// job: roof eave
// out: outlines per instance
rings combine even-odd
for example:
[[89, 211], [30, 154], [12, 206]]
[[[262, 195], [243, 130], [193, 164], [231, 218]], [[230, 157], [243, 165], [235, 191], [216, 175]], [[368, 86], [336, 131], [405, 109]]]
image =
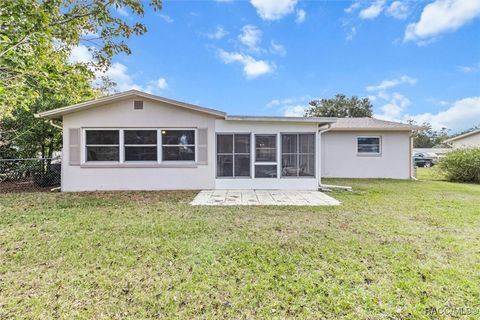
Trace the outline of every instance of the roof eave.
[[480, 134], [480, 130], [475, 130], [452, 138], [445, 140], [444, 143], [448, 143], [462, 139], [470, 136], [476, 134]]
[[333, 127], [330, 131], [346, 131], [350, 132], [355, 131], [393, 131], [391, 132], [400, 131], [404, 131], [409, 132], [413, 131], [418, 130], [420, 130], [416, 128], [402, 127], [359, 127], [341, 128], [337, 128]]
[[35, 117], [40, 118], [46, 118], [54, 120], [61, 120], [64, 115], [76, 112], [81, 110], [85, 110], [113, 102], [135, 97], [140, 97], [180, 107], [194, 111], [204, 113], [223, 118], [225, 119], [226, 113], [218, 110], [202, 107], [195, 105], [174, 100], [161, 97], [135, 90], [129, 90], [121, 93], [84, 102], [69, 106], [64, 107], [35, 114]]
[[324, 117], [326, 118], [314, 117], [286, 117], [278, 116], [280, 117], [272, 116], [254, 116], [232, 115], [227, 115], [224, 120], [231, 121], [247, 121], [270, 122], [288, 122], [311, 123], [335, 123], [337, 120], [337, 118], [330, 118]]

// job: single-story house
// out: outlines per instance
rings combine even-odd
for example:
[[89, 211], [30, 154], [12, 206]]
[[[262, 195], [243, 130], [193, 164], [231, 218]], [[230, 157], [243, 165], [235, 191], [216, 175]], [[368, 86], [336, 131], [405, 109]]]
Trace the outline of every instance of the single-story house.
[[412, 175], [412, 131], [419, 127], [369, 118], [348, 118], [237, 116], [229, 115], [220, 111], [169, 99], [134, 90], [125, 92], [74, 105], [40, 113], [38, 117], [62, 121], [63, 131], [62, 191], [198, 189], [294, 189], [317, 190], [322, 177], [411, 179]]
[[473, 147], [480, 147], [480, 129], [479, 129], [445, 140], [444, 143], [448, 144], [449, 145], [453, 147], [451, 148]]

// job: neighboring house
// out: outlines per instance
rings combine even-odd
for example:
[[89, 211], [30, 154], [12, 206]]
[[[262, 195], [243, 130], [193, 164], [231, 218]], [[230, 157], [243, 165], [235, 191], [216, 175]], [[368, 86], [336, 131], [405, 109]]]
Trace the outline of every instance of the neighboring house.
[[446, 140], [443, 142], [445, 143], [452, 146], [452, 148], [471, 147], [480, 147], [480, 129], [460, 135]]
[[62, 191], [113, 190], [211, 189], [302, 189], [317, 190], [321, 177], [383, 178], [410, 179], [412, 170], [411, 132], [419, 127], [367, 118], [350, 119], [289, 117], [231, 116], [221, 111], [205, 108], [133, 90], [98, 99], [41, 113], [36, 116], [63, 121], [63, 140]]

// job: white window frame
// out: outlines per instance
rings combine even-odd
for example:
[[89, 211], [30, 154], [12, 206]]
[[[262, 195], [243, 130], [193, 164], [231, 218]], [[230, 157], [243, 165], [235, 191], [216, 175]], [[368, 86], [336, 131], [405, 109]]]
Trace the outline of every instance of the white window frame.
[[[122, 131], [118, 128], [88, 128], [83, 130], [84, 131], [82, 135], [83, 139], [82, 143], [83, 149], [82, 147], [83, 152], [82, 161], [84, 163], [106, 164], [104, 165], [113, 164], [118, 164], [122, 162]], [[119, 161], [103, 161], [87, 160], [88, 155], [87, 148], [90, 147], [119, 147]], [[119, 144], [87, 144], [87, 131], [118, 131], [119, 135]]]
[[[158, 129], [156, 128], [125, 128], [121, 129], [121, 136], [120, 141], [123, 147], [122, 150], [122, 163], [146, 164], [153, 163], [159, 163], [158, 153], [158, 149], [161, 144], [161, 141], [159, 144], [158, 135]], [[125, 131], [155, 131], [157, 135], [157, 144], [126, 144], [125, 141]], [[126, 147], [156, 147], [157, 149], [157, 160], [143, 160], [139, 161], [133, 160], [126, 160], [126, 156], [125, 155], [126, 151]]]
[[[278, 134], [276, 133], [270, 133], [272, 134], [264, 133], [266, 134], [260, 133], [255, 133], [254, 136], [254, 141], [253, 147], [254, 151], [253, 170], [250, 174], [256, 179], [278, 179], [279, 177], [278, 168], [279, 164], [279, 160], [278, 151], [279, 150], [278, 143]], [[275, 139], [275, 161], [257, 161], [257, 145], [256, 147], [257, 136], [267, 136], [274, 137]], [[276, 167], [276, 176], [274, 177], [257, 177], [255, 173], [255, 170], [257, 166], [263, 166], [271, 166], [275, 165]], [[273, 149], [271, 148], [263, 148], [266, 149]]]
[[[361, 136], [356, 136], [356, 148], [357, 156], [370, 156], [377, 157], [382, 155], [382, 136], [370, 135], [363, 135]], [[378, 139], [379, 143], [379, 152], [359, 152], [359, 139], [361, 139], [362, 138], [373, 138]]]
[[[161, 163], [197, 163], [197, 159], [198, 153], [197, 149], [198, 147], [198, 141], [197, 128], [160, 128], [162, 129], [157, 129], [159, 130], [160, 146], [161, 151], [160, 149], [159, 155], [162, 156], [158, 159], [160, 164]], [[163, 131], [194, 131], [194, 144], [182, 145], [175, 145], [165, 144], [164, 146], [162, 137]], [[189, 147], [193, 146], [194, 148], [194, 160], [163, 160], [163, 147], [181, 147], [179, 146], [184, 146]]]
[[[282, 179], [316, 179], [317, 173], [317, 162], [319, 161], [317, 158], [317, 136], [316, 132], [280, 132], [280, 157], [279, 161], [280, 177]], [[313, 170], [313, 175], [305, 176], [300, 176], [297, 172], [297, 175], [293, 176], [283, 176], [282, 160], [284, 154], [289, 155], [297, 155], [297, 168], [299, 168], [300, 155], [313, 155], [314, 163], [313, 167], [314, 171]], [[282, 136], [285, 135], [297, 135], [297, 147], [296, 153], [283, 153], [283, 145]], [[299, 136], [302, 135], [313, 135], [314, 140], [313, 144], [313, 148], [314, 148], [312, 153], [300, 153]]]
[[[215, 136], [215, 175], [216, 179], [251, 179], [254, 173], [252, 171], [252, 132], [217, 132]], [[249, 135], [250, 149], [248, 154], [250, 158], [250, 176], [235, 176], [235, 155], [247, 155], [247, 153], [235, 153], [235, 135]], [[232, 176], [218, 176], [218, 170], [217, 172], [218, 162], [218, 155], [232, 155]], [[218, 135], [232, 135], [232, 153], [218, 153], [217, 146]]]
[[[97, 166], [113, 167], [118, 166], [129, 166], [133, 167], [138, 166], [160, 166], [165, 165], [167, 168], [169, 165], [178, 166], [189, 166], [197, 164], [198, 148], [198, 128], [192, 127], [82, 127], [81, 156], [81, 165], [90, 166], [88, 165]], [[156, 146], [154, 145], [125, 145], [124, 140], [124, 130], [134, 130], [157, 131], [157, 161], [125, 161], [125, 146]], [[119, 131], [119, 145], [87, 145], [90, 146], [119, 146], [119, 161], [87, 161], [87, 151], [86, 137], [87, 131], [98, 131], [101, 130], [114, 130]], [[164, 145], [162, 143], [162, 131], [169, 131], [167, 130], [190, 131], [194, 131], [194, 145], [186, 145], [189, 146], [194, 146], [195, 158], [194, 160], [168, 160], [162, 161], [163, 157], [162, 150]]]

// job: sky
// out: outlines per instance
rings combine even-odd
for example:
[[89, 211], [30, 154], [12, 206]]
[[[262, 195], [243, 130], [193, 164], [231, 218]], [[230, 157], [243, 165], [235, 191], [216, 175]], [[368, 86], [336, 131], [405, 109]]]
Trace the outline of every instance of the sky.
[[[174, 99], [224, 111], [232, 115], [302, 116], [311, 99], [330, 98], [338, 93], [370, 98], [374, 106], [375, 117], [387, 120], [429, 122], [437, 129], [445, 127], [455, 133], [480, 124], [480, 0], [389, 1], [385, 0], [363, 1], [247, 0], [174, 1], [164, 0], [163, 9], [157, 13], [147, 9], [144, 17], [135, 16], [126, 8], [118, 8], [114, 14], [122, 17], [129, 23], [140, 21], [147, 25], [148, 33], [128, 40], [132, 55], [115, 55], [111, 68], [105, 73], [117, 84], [116, 91], [136, 89]], [[72, 51], [71, 60], [75, 62], [89, 60], [88, 44], [81, 44]]]

